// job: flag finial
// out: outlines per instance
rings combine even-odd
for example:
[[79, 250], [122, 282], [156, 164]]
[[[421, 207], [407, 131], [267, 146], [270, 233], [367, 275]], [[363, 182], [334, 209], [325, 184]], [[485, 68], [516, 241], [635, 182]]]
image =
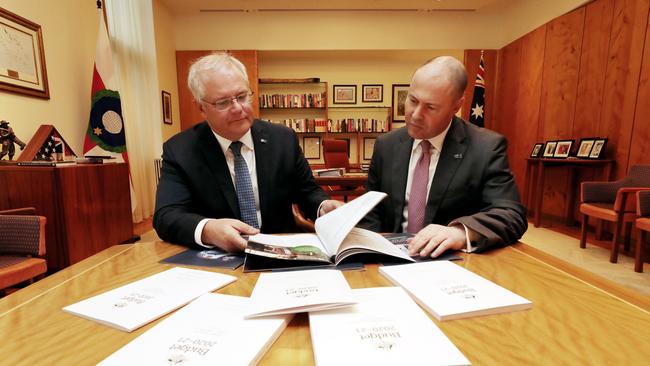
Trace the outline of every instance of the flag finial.
[[103, 8], [102, 7], [102, 3], [101, 0], [97, 0], [96, 2], [98, 10], [99, 9]]

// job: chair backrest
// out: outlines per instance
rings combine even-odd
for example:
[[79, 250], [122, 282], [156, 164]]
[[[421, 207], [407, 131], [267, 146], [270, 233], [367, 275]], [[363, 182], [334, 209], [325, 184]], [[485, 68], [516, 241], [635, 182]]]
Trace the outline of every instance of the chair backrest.
[[343, 140], [327, 139], [323, 139], [323, 151], [326, 168], [345, 168], [347, 173], [349, 170], [348, 147], [347, 141]]
[[644, 217], [650, 217], [650, 190], [645, 190], [637, 192], [637, 215]]
[[627, 175], [622, 179], [625, 183], [624, 184], [625, 186], [634, 187], [650, 187], [650, 165], [632, 165], [629, 170]]
[[22, 255], [43, 256], [45, 253], [45, 228], [46, 218], [42, 216], [8, 215], [0, 215], [0, 254], [11, 254]]

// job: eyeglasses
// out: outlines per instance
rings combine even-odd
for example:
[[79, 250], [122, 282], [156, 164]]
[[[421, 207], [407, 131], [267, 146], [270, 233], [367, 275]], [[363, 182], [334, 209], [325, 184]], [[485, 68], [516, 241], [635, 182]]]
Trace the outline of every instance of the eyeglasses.
[[253, 92], [251, 91], [247, 91], [232, 97], [223, 98], [214, 102], [209, 102], [202, 99], [203, 102], [208, 104], [212, 106], [216, 109], [222, 111], [226, 110], [232, 107], [235, 101], [239, 104], [242, 105], [250, 104], [252, 102], [252, 98]]

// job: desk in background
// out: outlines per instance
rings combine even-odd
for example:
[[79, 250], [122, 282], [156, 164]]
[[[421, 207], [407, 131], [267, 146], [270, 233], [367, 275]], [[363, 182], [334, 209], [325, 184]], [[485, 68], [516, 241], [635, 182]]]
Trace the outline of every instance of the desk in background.
[[[524, 252], [525, 246], [520, 244], [481, 254], [460, 254], [465, 260], [456, 263], [531, 300], [534, 307], [529, 310], [442, 322], [430, 317], [474, 365], [644, 365], [650, 360], [650, 313], [611, 294], [616, 285], [606, 292], [555, 267], [551, 261], [543, 262]], [[96, 364], [156, 324], [160, 319], [130, 334], [62, 312], [62, 307], [170, 268], [157, 261], [180, 252], [186, 248], [161, 242], [150, 242], [114, 246], [0, 300], [0, 328], [5, 336], [0, 347], [0, 363], [10, 365], [85, 365]], [[260, 365], [310, 365], [314, 364], [307, 314], [298, 314], [261, 360]], [[352, 288], [392, 286], [377, 270], [377, 265], [366, 265], [366, 270], [343, 272]], [[238, 280], [216, 292], [249, 297], [259, 274], [234, 270], [200, 268], [237, 276]], [[645, 297], [639, 296], [645, 308], [650, 308]]]
[[532, 208], [534, 227], [540, 227], [544, 185], [545, 170], [549, 168], [557, 168], [564, 169], [568, 172], [567, 187], [567, 199], [564, 216], [566, 221], [566, 225], [570, 226], [574, 224], [573, 212], [576, 198], [576, 193], [579, 192], [579, 185], [576, 176], [576, 169], [586, 167], [600, 168], [604, 170], [603, 176], [606, 181], [610, 181], [614, 160], [608, 159], [604, 160], [586, 159], [577, 159], [527, 158], [527, 164], [525, 180], [524, 204], [529, 210], [529, 217]]
[[343, 196], [344, 202], [348, 202], [348, 196], [355, 197], [359, 196], [365, 192], [365, 186], [368, 177], [366, 173], [347, 173], [339, 177], [329, 177], [315, 176], [314, 178], [317, 184], [321, 186], [330, 196]]

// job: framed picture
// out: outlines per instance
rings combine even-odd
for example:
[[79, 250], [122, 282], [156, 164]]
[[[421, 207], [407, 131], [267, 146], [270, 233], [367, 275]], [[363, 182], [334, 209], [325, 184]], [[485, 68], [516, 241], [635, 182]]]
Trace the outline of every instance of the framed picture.
[[166, 124], [172, 124], [172, 109], [171, 96], [170, 92], [162, 91], [162, 108], [163, 122]]
[[584, 138], [580, 140], [580, 142], [576, 155], [576, 157], [585, 159], [588, 158], [593, 147], [595, 140], [595, 138]]
[[530, 157], [532, 158], [536, 158], [540, 157], [542, 149], [544, 145], [543, 143], [539, 143], [535, 144], [532, 150]]
[[356, 104], [356, 97], [357, 85], [333, 85], [333, 104]]
[[569, 157], [574, 140], [559, 140], [561, 141], [557, 141], [557, 145], [555, 149], [554, 156], [554, 157], [559, 158], [565, 158]]
[[545, 158], [549, 158], [554, 156], [555, 149], [557, 144], [557, 141], [547, 141], [545, 145], [543, 156]]
[[376, 139], [375, 137], [364, 137], [363, 142], [363, 160], [371, 160], [374, 149], [374, 147]]
[[304, 154], [306, 159], [320, 159], [321, 142], [321, 138], [317, 136], [313, 137], [303, 137]]
[[46, 99], [50, 99], [46, 68], [43, 42], [41, 26], [4, 9], [0, 7], [0, 49], [2, 53], [0, 60], [0, 90], [33, 96]]
[[364, 84], [362, 87], [362, 102], [383, 102], [383, 85], [374, 84], [372, 85], [368, 84]]
[[409, 84], [392, 84], [392, 114], [393, 112], [392, 121], [395, 122], [405, 122], [405, 102], [408, 94]]
[[590, 153], [589, 154], [589, 158], [592, 159], [599, 159], [604, 157], [604, 153], [606, 144], [607, 142], [607, 138], [598, 138], [594, 140], [594, 143]]

